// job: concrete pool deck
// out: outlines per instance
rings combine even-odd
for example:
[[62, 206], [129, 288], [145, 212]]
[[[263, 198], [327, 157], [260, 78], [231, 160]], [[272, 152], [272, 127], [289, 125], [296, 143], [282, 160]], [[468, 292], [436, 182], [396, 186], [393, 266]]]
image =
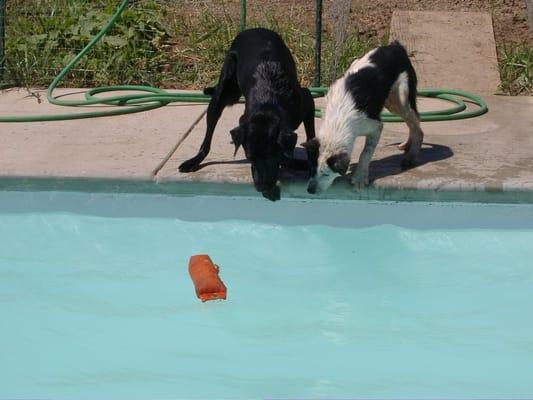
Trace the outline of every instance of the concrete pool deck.
[[[217, 127], [211, 153], [204, 163], [204, 167], [195, 173], [181, 174], [176, 170], [179, 164], [196, 153], [203, 138], [206, 105], [176, 104], [153, 111], [125, 116], [85, 120], [39, 123], [0, 123], [0, 189], [47, 188], [83, 189], [97, 182], [103, 183], [107, 190], [133, 190], [140, 182], [147, 191], [179, 193], [217, 193], [254, 194], [248, 165], [243, 158], [242, 149], [233, 159], [233, 149], [228, 131], [235, 126], [242, 111], [241, 105], [226, 109]], [[424, 123], [425, 141], [418, 166], [405, 172], [399, 167], [402, 155], [395, 145], [406, 137], [407, 129], [403, 123], [387, 123], [370, 168], [371, 188], [360, 192], [353, 192], [348, 184], [342, 181], [323, 197], [394, 200], [467, 200], [533, 202], [533, 97], [507, 97], [490, 95], [484, 97], [489, 106], [489, 114], [474, 119], [448, 122]], [[0, 113], [5, 116], [70, 112], [62, 108], [50, 105], [45, 100], [40, 103], [24, 89], [11, 89], [0, 94]], [[312, 197], [305, 192], [305, 173], [283, 172], [282, 197]], [[421, 99], [421, 111], [441, 106], [438, 101]], [[302, 127], [298, 131], [300, 143], [306, 140]], [[295, 153], [298, 158], [305, 156], [300, 146]], [[64, 89], [57, 93], [80, 92], [75, 89]], [[359, 156], [357, 150], [353, 157], [354, 164]], [[317, 130], [321, 122], [316, 119]]]

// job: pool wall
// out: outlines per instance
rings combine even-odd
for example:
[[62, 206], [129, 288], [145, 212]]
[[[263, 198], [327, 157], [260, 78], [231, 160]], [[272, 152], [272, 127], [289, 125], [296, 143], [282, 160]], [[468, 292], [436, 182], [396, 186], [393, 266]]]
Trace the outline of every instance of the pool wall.
[[0, 191], [0, 213], [67, 212], [107, 217], [127, 218], [132, 217], [161, 218], [173, 218], [185, 221], [207, 221], [244, 220], [283, 225], [324, 225], [336, 227], [362, 227], [388, 224], [417, 229], [432, 229], [443, 228], [462, 229], [466, 228], [493, 229], [533, 229], [533, 206], [512, 204], [429, 202], [398, 202], [365, 200], [338, 200], [324, 199], [319, 201], [306, 199], [285, 198], [275, 204], [258, 197], [234, 196], [193, 196], [196, 200], [191, 202], [191, 195], [179, 195], [135, 193], [91, 193], [68, 191]]
[[[355, 200], [443, 202], [501, 203], [506, 204], [533, 204], [533, 191], [517, 188], [503, 188], [479, 186], [467, 187], [452, 183], [431, 189], [414, 187], [371, 187], [359, 192], [351, 189], [346, 181], [337, 183], [326, 192], [318, 196], [307, 194], [305, 181], [282, 183], [282, 198], [317, 200]], [[252, 183], [216, 182], [158, 182], [143, 180], [94, 179], [62, 178], [36, 178], [15, 177], [11, 178], [0, 178], [0, 191], [67, 191], [97, 193], [135, 193], [166, 194], [182, 196], [201, 195], [262, 197], [253, 187]]]

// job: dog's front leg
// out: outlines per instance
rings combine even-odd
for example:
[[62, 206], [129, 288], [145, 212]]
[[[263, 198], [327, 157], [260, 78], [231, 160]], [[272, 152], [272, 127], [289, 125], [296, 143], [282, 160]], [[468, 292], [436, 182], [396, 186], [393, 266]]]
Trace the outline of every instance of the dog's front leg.
[[209, 103], [207, 114], [207, 130], [199, 151], [196, 156], [182, 163], [179, 167], [179, 172], [193, 172], [199, 169], [201, 163], [207, 156], [210, 150], [212, 140], [217, 121], [219, 119], [223, 109], [219, 104], [219, 100], [214, 96]]
[[304, 124], [307, 142], [315, 137], [315, 105], [313, 97], [310, 91], [306, 88], [301, 88], [302, 116], [302, 120]]
[[182, 163], [179, 167], [179, 172], [192, 172], [198, 170], [202, 161], [206, 158], [209, 153], [213, 136], [216, 125], [225, 107], [237, 103], [241, 94], [241, 92], [238, 86], [236, 75], [236, 57], [231, 51], [226, 57], [222, 69], [219, 82], [215, 88], [213, 95], [209, 103], [206, 117], [207, 125], [206, 133], [198, 154], [194, 157]]
[[359, 161], [356, 170], [351, 179], [352, 184], [354, 189], [358, 191], [362, 189], [369, 184], [369, 165], [378, 143], [382, 132], [383, 125], [384, 124], [380, 123], [378, 129], [369, 134], [365, 138], [365, 145], [360, 155]]

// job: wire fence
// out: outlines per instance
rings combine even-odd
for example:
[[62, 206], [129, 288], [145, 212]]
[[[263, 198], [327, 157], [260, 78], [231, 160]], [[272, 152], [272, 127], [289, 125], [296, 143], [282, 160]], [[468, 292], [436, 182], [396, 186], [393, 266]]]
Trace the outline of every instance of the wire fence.
[[[227, 48], [239, 30], [242, 12], [240, 0], [133, 0], [112, 30], [95, 48], [66, 78], [63, 85], [73, 87], [89, 87], [120, 84], [141, 84], [170, 88], [197, 89], [216, 81]], [[5, 18], [0, 17], [0, 30], [5, 23], [5, 45], [0, 44], [0, 55], [3, 64], [2, 79], [20, 86], [41, 87], [47, 86], [69, 60], [77, 54], [110, 18], [119, 4], [119, 0], [0, 0], [0, 8], [5, 1]], [[284, 38], [294, 55], [302, 84], [312, 85], [315, 69], [315, 1], [289, 0], [247, 0], [247, 26], [263, 26], [279, 32]], [[322, 39], [323, 54], [321, 66], [327, 73], [326, 82], [355, 57], [375, 45], [375, 41], [360, 38], [349, 32], [347, 25], [337, 23], [343, 14], [349, 12], [349, 2], [343, 1], [340, 8], [338, 0], [324, 1], [325, 26], [318, 37]], [[2, 46], [6, 56], [1, 56]]]
[[0, 84], [3, 80], [4, 73], [5, 43], [5, 6], [6, 8], [5, 0], [0, 0]]

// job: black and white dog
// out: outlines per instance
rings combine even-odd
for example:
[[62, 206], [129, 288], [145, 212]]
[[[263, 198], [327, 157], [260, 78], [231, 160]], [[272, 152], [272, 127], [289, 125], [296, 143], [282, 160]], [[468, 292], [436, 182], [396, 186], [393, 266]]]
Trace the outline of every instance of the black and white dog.
[[201, 163], [209, 153], [215, 126], [224, 108], [237, 102], [242, 94], [245, 99], [245, 110], [239, 121], [239, 126], [230, 131], [235, 148], [235, 154], [241, 145], [244, 149], [246, 157], [250, 162], [255, 188], [271, 201], [280, 200], [280, 190], [278, 184], [280, 164], [290, 164], [298, 137], [294, 131], [303, 121], [308, 141], [315, 137], [314, 124], [314, 100], [309, 90], [300, 86], [293, 57], [280, 36], [273, 31], [258, 28], [244, 31], [236, 36], [224, 61], [219, 81], [215, 88], [209, 88], [204, 91], [212, 96], [207, 113], [207, 128], [204, 140], [198, 154], [193, 158], [180, 164], [179, 172], [191, 172], [199, 169]]
[[403, 118], [409, 127], [409, 139], [398, 147], [406, 152], [404, 165], [413, 165], [421, 148], [423, 137], [416, 101], [417, 77], [404, 47], [397, 41], [392, 44], [374, 49], [360, 59], [355, 60], [345, 74], [332, 85], [327, 93], [325, 115], [316, 138], [305, 143], [312, 170], [308, 190], [309, 194], [326, 190], [339, 175], [345, 175], [348, 170], [356, 136], [365, 136], [365, 145], [360, 157], [356, 170], [352, 177], [352, 183], [357, 191], [368, 184], [369, 164], [381, 135], [383, 124], [379, 116], [384, 107]]

